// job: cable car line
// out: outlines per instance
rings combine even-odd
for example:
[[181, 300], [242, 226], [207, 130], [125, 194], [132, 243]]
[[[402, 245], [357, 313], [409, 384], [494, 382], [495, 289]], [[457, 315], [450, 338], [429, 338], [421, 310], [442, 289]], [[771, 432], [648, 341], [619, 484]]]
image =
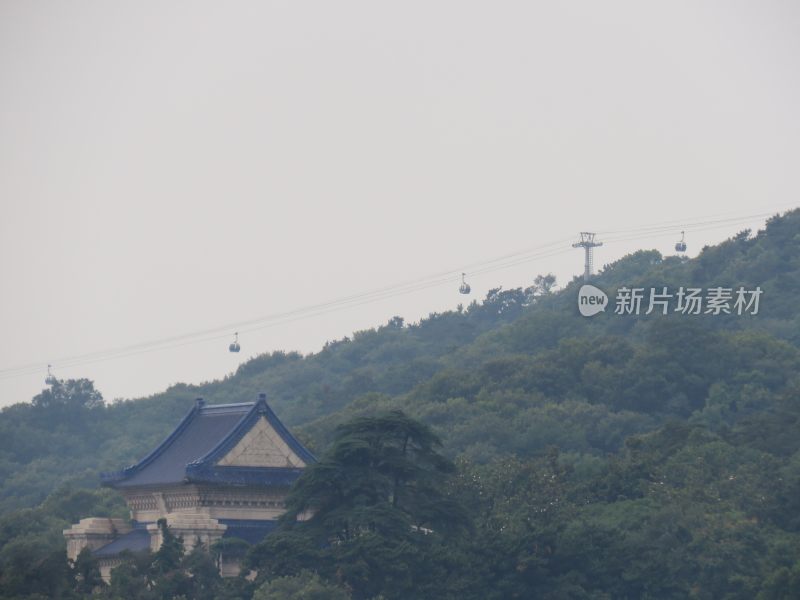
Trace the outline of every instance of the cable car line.
[[[361, 305], [453, 282], [453, 273], [461, 270], [447, 270], [413, 280], [347, 296], [326, 302], [222, 326], [100, 351], [66, 357], [51, 362], [62, 368], [71, 367], [220, 339], [230, 336], [232, 329], [236, 331], [234, 342], [229, 347], [230, 352], [239, 352], [231, 348], [239, 346], [238, 334], [254, 331]], [[528, 262], [571, 252], [571, 246], [567, 245], [571, 238], [566, 238], [463, 266], [461, 283], [469, 288], [464, 273], [470, 272], [471, 276], [478, 276]], [[603, 238], [609, 243], [629, 241], [675, 234], [675, 226], [662, 224], [646, 226], [613, 232], [621, 235]], [[750, 222], [755, 219], [776, 214], [772, 211], [752, 215], [712, 220], [707, 218], [694, 222], [682, 221], [683, 230], [689, 232], [710, 230]], [[34, 373], [42, 369], [43, 362], [36, 362], [0, 370], [0, 380]]]
[[[53, 362], [64, 366], [69, 363], [119, 354], [144, 350], [154, 346], [164, 346], [190, 339], [200, 338], [205, 336], [235, 329], [240, 332], [253, 331], [245, 327], [249, 325], [270, 321], [308, 312], [331, 306], [348, 305], [352, 302], [367, 298], [371, 301], [383, 299], [390, 296], [396, 291], [403, 293], [442, 284], [452, 280], [453, 270], [447, 270], [422, 278], [353, 295], [322, 303], [245, 321], [237, 322], [214, 328], [121, 347], [53, 360]], [[487, 265], [511, 256], [529, 254], [535, 250], [546, 248], [563, 243], [559, 240], [518, 252], [508, 254], [485, 261], [473, 263], [467, 266]], [[0, 370], [0, 380], [9, 372], [18, 372], [31, 369], [37, 372], [43, 363], [38, 362]], [[222, 336], [216, 336], [212, 339], [219, 339], [231, 335], [226, 333]]]
[[654, 228], [660, 229], [665, 228], [674, 228], [690, 221], [696, 224], [699, 221], [703, 220], [717, 222], [768, 217], [775, 215], [783, 209], [797, 207], [797, 202], [792, 202], [781, 205], [777, 205], [768, 211], [754, 214], [730, 216], [744, 211], [732, 211], [711, 215], [705, 215], [696, 217], [692, 219], [686, 219], [664, 220], [654, 223], [644, 224], [631, 229], [615, 230], [598, 230], [596, 234], [601, 235], [605, 238], [613, 234], [626, 233], [631, 233], [635, 231], [642, 231]]

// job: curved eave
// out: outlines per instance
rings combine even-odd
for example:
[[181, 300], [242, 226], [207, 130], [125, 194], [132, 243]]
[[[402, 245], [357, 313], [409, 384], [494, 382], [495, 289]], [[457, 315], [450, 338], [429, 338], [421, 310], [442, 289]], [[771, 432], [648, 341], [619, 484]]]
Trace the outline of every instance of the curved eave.
[[[208, 406], [201, 402], [197, 402], [194, 406], [183, 418], [172, 432], [153, 450], [137, 463], [127, 467], [121, 471], [101, 473], [100, 477], [102, 486], [115, 487], [131, 478], [151, 464], [166, 452], [176, 440], [180, 438], [193, 421], [203, 410], [214, 413], [237, 410], [241, 411], [243, 406], [251, 406], [250, 410], [242, 416], [234, 430], [252, 413], [257, 403], [246, 403], [215, 405]], [[229, 433], [223, 440], [230, 436]]]
[[120, 471], [100, 473], [100, 477], [102, 485], [110, 486], [123, 481], [131, 477], [157, 459], [183, 432], [197, 415], [202, 408], [202, 404], [198, 402], [183, 418], [175, 429], [153, 450], [137, 463], [129, 466]]

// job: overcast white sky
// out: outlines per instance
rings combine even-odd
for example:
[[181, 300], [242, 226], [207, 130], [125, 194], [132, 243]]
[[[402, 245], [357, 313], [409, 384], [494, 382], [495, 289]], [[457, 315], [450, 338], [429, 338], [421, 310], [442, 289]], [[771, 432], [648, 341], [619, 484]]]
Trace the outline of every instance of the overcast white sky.
[[[252, 355], [277, 349], [318, 350], [324, 342], [401, 315], [410, 320], [458, 304], [456, 274], [462, 266], [576, 235], [579, 230], [622, 231], [661, 221], [675, 222], [675, 233], [603, 246], [596, 255], [600, 265], [642, 246], [669, 252], [682, 225], [710, 215], [749, 215], [798, 205], [800, 176], [800, 2], [530, 2], [301, 2], [38, 2], [1, 0], [0, 22], [0, 370], [37, 363], [36, 373], [0, 378], [0, 406], [29, 399], [43, 387], [44, 365], [53, 362], [60, 377], [91, 377], [108, 400], [154, 393], [177, 381], [198, 382], [223, 376]], [[243, 334], [240, 355], [227, 353], [228, 338], [60, 369], [58, 359], [206, 329], [315, 304], [443, 271], [452, 271], [453, 283]], [[492, 287], [527, 285], [537, 273], [554, 271], [563, 282], [583, 269], [580, 251], [571, 251], [471, 278], [476, 298]], [[738, 223], [690, 235], [690, 254], [745, 227]]]

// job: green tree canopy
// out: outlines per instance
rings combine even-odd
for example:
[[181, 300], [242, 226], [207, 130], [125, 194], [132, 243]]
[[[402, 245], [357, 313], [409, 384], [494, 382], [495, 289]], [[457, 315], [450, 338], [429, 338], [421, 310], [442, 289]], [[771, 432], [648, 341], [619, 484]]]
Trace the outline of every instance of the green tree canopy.
[[441, 444], [438, 437], [425, 425], [408, 417], [399, 410], [382, 416], [358, 418], [339, 427], [332, 447], [319, 462], [308, 467], [289, 495], [284, 523], [295, 523], [303, 514], [311, 514], [307, 526], [323, 534], [327, 538], [349, 539], [366, 531], [378, 531], [384, 534], [402, 533], [412, 528], [448, 531], [465, 524], [463, 509], [443, 493], [442, 477], [454, 470], [454, 465], [437, 451]]
[[77, 379], [57, 380], [32, 399], [32, 403], [35, 407], [43, 409], [53, 409], [57, 408], [68, 409], [90, 409], [104, 407], [104, 402], [102, 394], [94, 388], [93, 382], [87, 378]]
[[280, 577], [265, 583], [254, 592], [253, 600], [348, 600], [351, 596], [347, 591], [337, 586], [322, 581], [317, 574], [310, 571], [305, 570], [294, 576]]

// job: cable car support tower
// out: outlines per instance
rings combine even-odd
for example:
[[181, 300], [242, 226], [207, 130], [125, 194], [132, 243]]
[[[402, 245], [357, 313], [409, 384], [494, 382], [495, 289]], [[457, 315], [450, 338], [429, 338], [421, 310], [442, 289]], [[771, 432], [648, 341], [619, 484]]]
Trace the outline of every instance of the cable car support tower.
[[584, 281], [588, 283], [593, 273], [593, 248], [604, 245], [602, 242], [595, 241], [595, 233], [591, 232], [580, 232], [580, 241], [571, 245], [575, 248], [584, 248], [585, 256]]

